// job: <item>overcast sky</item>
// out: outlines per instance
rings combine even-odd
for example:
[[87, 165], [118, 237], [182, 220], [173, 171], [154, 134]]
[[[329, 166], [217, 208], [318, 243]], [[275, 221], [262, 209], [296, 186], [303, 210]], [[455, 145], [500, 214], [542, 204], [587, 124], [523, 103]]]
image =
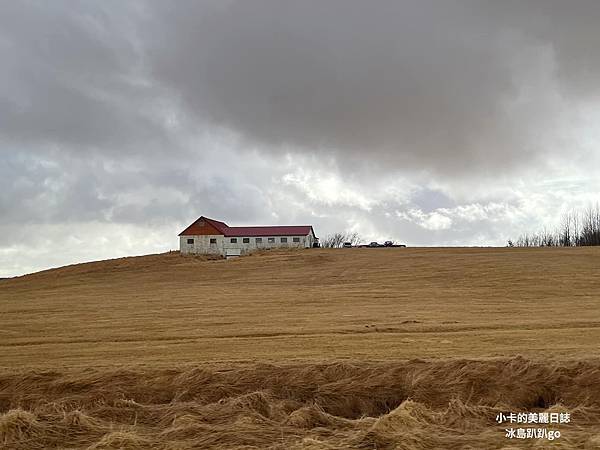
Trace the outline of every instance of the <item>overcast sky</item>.
[[90, 1], [0, 0], [0, 278], [76, 262], [178, 249], [178, 233], [201, 214], [235, 225], [312, 224], [319, 236], [342, 230], [358, 231], [366, 241], [394, 239], [409, 245], [505, 245], [507, 239], [558, 222], [561, 213], [600, 200], [600, 0], [457, 0], [363, 1], [341, 0]]

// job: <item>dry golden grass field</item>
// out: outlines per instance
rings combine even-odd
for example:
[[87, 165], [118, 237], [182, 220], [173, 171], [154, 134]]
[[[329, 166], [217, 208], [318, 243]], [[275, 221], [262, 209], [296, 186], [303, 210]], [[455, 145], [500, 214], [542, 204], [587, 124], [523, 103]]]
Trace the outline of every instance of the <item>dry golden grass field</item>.
[[[317, 249], [269, 252], [227, 261], [185, 256], [174, 253], [111, 260], [66, 267], [0, 281], [0, 448], [278, 448], [334, 449], [451, 448], [600, 448], [600, 248], [458, 248], [394, 249]], [[559, 439], [506, 439], [506, 425], [494, 422], [498, 412], [569, 412], [571, 423], [544, 425], [562, 433]]]

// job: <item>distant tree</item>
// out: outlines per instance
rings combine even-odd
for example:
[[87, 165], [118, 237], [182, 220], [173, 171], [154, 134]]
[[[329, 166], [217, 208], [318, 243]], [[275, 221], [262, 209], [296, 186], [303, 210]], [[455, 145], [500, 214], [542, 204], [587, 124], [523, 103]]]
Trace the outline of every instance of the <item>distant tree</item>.
[[598, 204], [596, 204], [595, 208], [590, 206], [582, 215], [582, 221], [580, 241], [580, 245], [585, 246], [596, 246], [600, 245], [600, 208]]
[[344, 237], [343, 233], [337, 233], [331, 234], [326, 236], [325, 238], [321, 240], [321, 246], [324, 248], [336, 248], [341, 247], [344, 241]]
[[526, 233], [522, 235], [515, 241], [509, 240], [509, 246], [522, 247], [536, 247], [549, 246], [553, 247], [590, 246], [600, 246], [600, 206], [598, 203], [594, 206], [590, 206], [584, 212], [573, 211], [566, 213], [562, 216], [558, 227], [555, 232], [549, 232], [545, 227], [541, 232], [530, 234]]
[[352, 232], [354, 233], [347, 234], [345, 242], [349, 242], [354, 246], [358, 245], [360, 244], [362, 240], [360, 236], [357, 232]]
[[336, 233], [328, 235], [320, 241], [323, 248], [341, 248], [345, 242], [350, 242], [353, 246], [358, 245], [361, 241], [359, 234], [355, 232], [336, 232]]

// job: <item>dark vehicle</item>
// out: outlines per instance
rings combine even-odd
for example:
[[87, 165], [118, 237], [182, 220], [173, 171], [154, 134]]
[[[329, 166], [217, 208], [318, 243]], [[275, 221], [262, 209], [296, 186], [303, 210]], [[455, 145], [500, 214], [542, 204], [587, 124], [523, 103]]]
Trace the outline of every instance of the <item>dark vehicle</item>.
[[343, 244], [343, 248], [351, 248], [352, 246], [353, 245], [349, 242], [344, 242]]
[[368, 246], [369, 247], [380, 247], [380, 244], [379, 243], [374, 241], [375, 242], [371, 242]]
[[393, 241], [385, 241], [384, 246], [386, 247], [390, 247], [394, 246]]

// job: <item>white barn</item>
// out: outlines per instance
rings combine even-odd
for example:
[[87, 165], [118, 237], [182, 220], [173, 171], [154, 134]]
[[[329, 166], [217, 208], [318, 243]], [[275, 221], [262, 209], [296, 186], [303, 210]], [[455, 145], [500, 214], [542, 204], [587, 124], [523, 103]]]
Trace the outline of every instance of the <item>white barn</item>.
[[318, 241], [311, 226], [263, 226], [241, 227], [230, 227], [223, 222], [202, 216], [179, 234], [180, 240], [180, 253], [185, 254], [217, 254], [227, 257], [235, 257], [257, 249], [284, 248], [312, 248]]

